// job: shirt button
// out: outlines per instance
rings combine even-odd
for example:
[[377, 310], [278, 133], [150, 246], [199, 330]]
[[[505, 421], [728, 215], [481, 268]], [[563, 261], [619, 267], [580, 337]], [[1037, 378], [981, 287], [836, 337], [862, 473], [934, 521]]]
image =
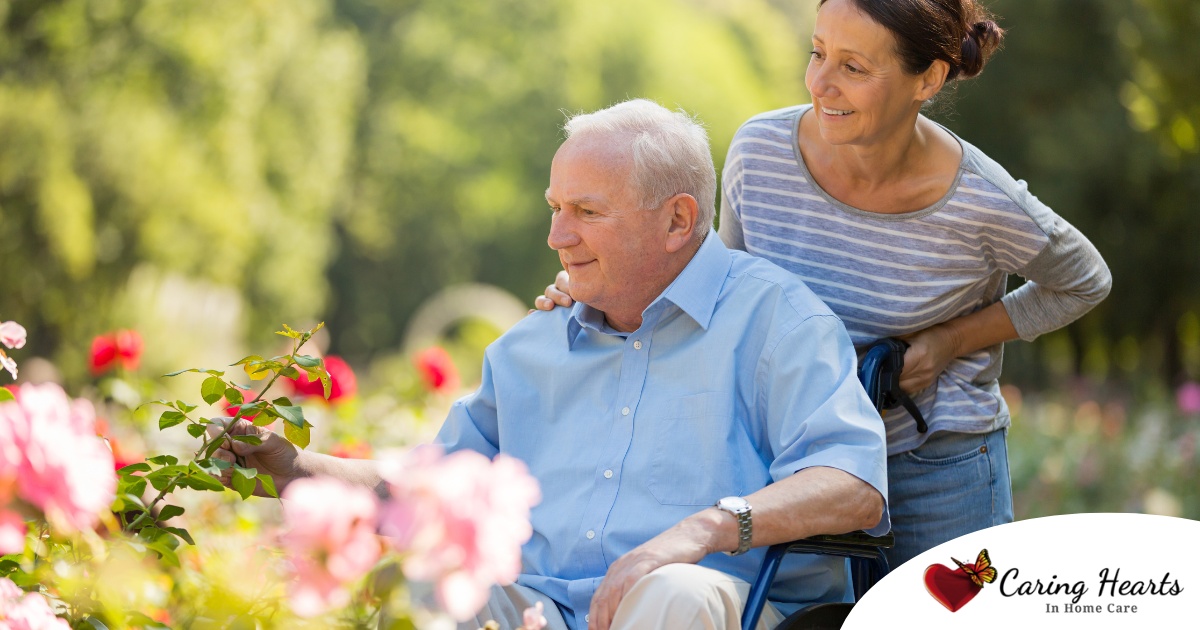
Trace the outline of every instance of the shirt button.
[[606, 479], [611, 479], [613, 476], [613, 472], [610, 468], [609, 470], [605, 470], [603, 474]]
[[636, 350], [640, 350], [642, 347], [642, 342], [639, 340], [635, 340], [633, 344], [633, 346]]
[[595, 534], [594, 530], [589, 530], [586, 532], [586, 536], [590, 541], [590, 539], [594, 539], [595, 535]]
[[625, 416], [629, 415], [630, 411], [629, 407], [624, 407], [621, 411], [621, 415]]
[[590, 622], [590, 614], [585, 614], [585, 622]]

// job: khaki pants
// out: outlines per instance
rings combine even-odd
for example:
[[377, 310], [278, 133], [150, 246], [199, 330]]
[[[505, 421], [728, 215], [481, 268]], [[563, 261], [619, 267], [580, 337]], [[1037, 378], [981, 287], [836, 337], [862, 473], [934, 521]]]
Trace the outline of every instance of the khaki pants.
[[[735, 630], [740, 627], [740, 618], [750, 587], [749, 583], [712, 569], [689, 564], [669, 564], [640, 579], [621, 602], [612, 626], [614, 630], [698, 629], [711, 630]], [[539, 600], [543, 602], [548, 630], [564, 630], [568, 627], [552, 600], [535, 590], [515, 584], [503, 587], [493, 587], [488, 603], [474, 621], [460, 624], [458, 630], [476, 630], [489, 620], [497, 620], [502, 630], [514, 630], [522, 625], [522, 612]], [[763, 611], [757, 630], [768, 630], [782, 622], [783, 616], [769, 603]]]

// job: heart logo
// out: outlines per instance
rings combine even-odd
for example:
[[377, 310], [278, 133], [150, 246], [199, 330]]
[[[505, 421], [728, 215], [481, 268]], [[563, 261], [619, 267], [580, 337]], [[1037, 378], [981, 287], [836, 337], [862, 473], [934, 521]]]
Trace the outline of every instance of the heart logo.
[[953, 570], [946, 566], [937, 564], [928, 566], [924, 574], [924, 583], [931, 596], [952, 612], [956, 612], [975, 597], [982, 589], [985, 583], [990, 583], [995, 580], [997, 571], [992, 565], [988, 552], [984, 549], [980, 551], [975, 563], [967, 564], [951, 558], [959, 568]]
[[940, 564], [929, 565], [925, 572], [924, 577], [925, 585], [929, 593], [940, 603], [953, 613], [958, 610], [977, 595], [983, 589], [974, 583], [966, 573], [960, 569], [952, 569]]

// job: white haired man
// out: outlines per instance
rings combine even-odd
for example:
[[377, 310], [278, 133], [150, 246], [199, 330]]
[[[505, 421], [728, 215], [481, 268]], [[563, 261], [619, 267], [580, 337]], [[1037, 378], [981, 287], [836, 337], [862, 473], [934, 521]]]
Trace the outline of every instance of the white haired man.
[[[552, 628], [736, 628], [763, 546], [823, 533], [888, 530], [883, 424], [857, 382], [855, 353], [840, 321], [793, 275], [763, 260], [726, 249], [711, 227], [716, 183], [707, 137], [696, 121], [647, 101], [635, 100], [567, 121], [567, 138], [554, 157], [546, 196], [552, 215], [548, 242], [570, 274], [575, 308], [532, 313], [487, 349], [480, 388], [454, 405], [436, 440], [449, 450], [470, 449], [489, 455], [504, 453], [523, 459], [542, 485], [543, 501], [532, 513], [533, 537], [523, 548], [523, 573], [516, 584], [496, 588], [478, 620], [497, 619], [505, 629], [521, 625], [520, 610], [542, 600]], [[844, 561], [810, 557], [789, 557], [760, 627], [769, 627], [801, 603], [844, 600]], [[261, 446], [236, 443], [233, 448], [283, 481], [318, 471], [378, 484], [368, 466], [295, 451], [281, 439], [266, 439]]]

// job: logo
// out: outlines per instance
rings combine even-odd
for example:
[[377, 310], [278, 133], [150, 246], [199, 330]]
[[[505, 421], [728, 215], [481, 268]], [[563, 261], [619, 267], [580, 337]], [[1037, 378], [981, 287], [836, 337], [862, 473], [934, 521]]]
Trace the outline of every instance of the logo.
[[927, 590], [931, 596], [949, 610], [954, 613], [972, 600], [982, 589], [985, 583], [992, 583], [996, 580], [997, 570], [992, 565], [987, 549], [981, 549], [974, 564], [964, 564], [951, 556], [951, 560], [959, 567], [955, 569], [939, 564], [932, 564], [924, 572], [924, 582]]

